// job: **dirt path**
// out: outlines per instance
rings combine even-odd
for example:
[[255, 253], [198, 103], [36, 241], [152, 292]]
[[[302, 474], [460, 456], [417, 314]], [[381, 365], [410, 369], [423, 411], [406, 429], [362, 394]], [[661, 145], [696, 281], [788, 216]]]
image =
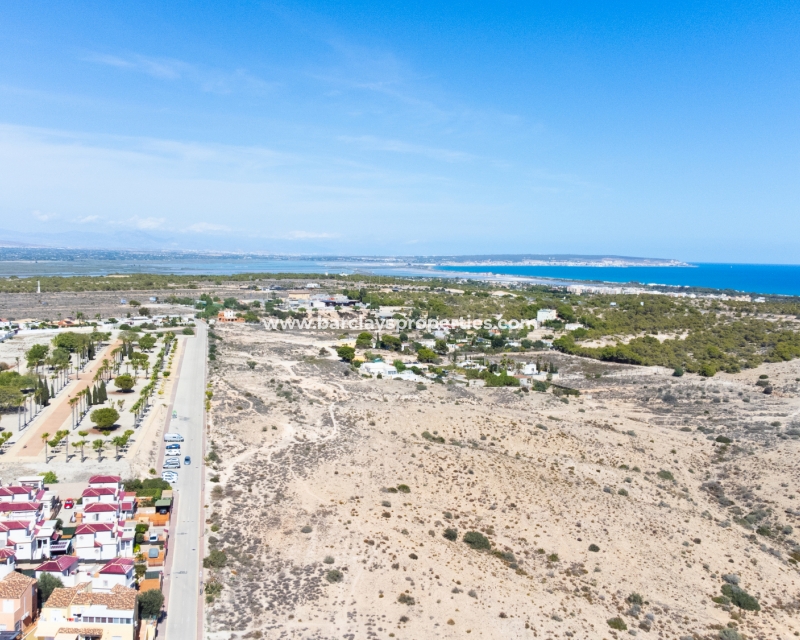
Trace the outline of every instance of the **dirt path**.
[[43, 433], [55, 434], [71, 416], [72, 410], [68, 401], [79, 392], [91, 386], [95, 375], [103, 365], [103, 360], [111, 357], [111, 351], [121, 344], [118, 340], [107, 346], [96, 358], [89, 369], [81, 373], [79, 379], [70, 383], [71, 387], [68, 394], [62, 394], [51, 402], [48, 413], [38, 425], [30, 428], [19, 440], [11, 452], [12, 456], [23, 455], [27, 457], [36, 457], [44, 450], [44, 443], [41, 438]]

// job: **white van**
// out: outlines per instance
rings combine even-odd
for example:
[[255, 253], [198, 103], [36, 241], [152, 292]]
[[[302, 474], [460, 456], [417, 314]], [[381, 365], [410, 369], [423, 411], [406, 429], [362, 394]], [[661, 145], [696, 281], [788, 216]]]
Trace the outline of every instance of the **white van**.
[[164, 436], [164, 442], [183, 442], [184, 438], [180, 434], [172, 433], [166, 433]]

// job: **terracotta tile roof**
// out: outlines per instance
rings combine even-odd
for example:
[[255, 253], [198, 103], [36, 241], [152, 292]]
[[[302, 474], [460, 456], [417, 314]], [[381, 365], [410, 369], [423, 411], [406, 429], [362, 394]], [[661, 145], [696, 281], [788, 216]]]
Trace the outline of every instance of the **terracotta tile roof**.
[[73, 599], [72, 604], [77, 605], [105, 605], [108, 609], [118, 611], [131, 610], [135, 609], [137, 592], [135, 589], [126, 588], [116, 584], [110, 593], [99, 593], [87, 592], [77, 593]]
[[103, 522], [101, 523], [88, 523], [77, 526], [75, 531], [75, 535], [87, 534], [101, 532], [114, 531], [115, 525], [112, 523]]
[[0, 522], [0, 532], [14, 530], [29, 529], [30, 523], [26, 521], [21, 521], [9, 520], [11, 521]]
[[78, 636], [96, 636], [101, 637], [105, 631], [101, 628], [96, 628], [82, 627], [78, 628], [66, 627], [58, 628], [56, 635], [63, 634], [75, 634]]
[[121, 476], [105, 475], [96, 475], [89, 478], [89, 485], [96, 484], [100, 484], [117, 483], [121, 482]]
[[52, 559], [47, 561], [35, 568], [35, 571], [60, 572], [71, 569], [79, 563], [79, 559], [75, 556], [64, 555], [54, 559]]
[[16, 599], [21, 598], [25, 591], [31, 588], [31, 585], [36, 584], [34, 579], [14, 571], [5, 576], [0, 582], [0, 599]]
[[100, 569], [99, 574], [116, 574], [123, 575], [129, 572], [134, 565], [134, 560], [131, 558], [115, 558], [110, 561]]
[[54, 589], [50, 596], [44, 604], [42, 608], [55, 608], [62, 609], [68, 607], [79, 590], [76, 586], [69, 588], [58, 588]]
[[8, 548], [4, 548], [0, 549], [0, 559], [6, 559], [11, 557], [15, 557], [15, 554], [14, 547], [6, 547]]

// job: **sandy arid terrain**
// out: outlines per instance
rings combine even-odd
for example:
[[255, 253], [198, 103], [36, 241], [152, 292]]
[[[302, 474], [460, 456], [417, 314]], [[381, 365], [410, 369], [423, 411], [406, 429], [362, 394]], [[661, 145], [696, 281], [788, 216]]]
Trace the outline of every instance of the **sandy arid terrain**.
[[[213, 395], [207, 447], [218, 460], [208, 468], [206, 550], [224, 550], [228, 560], [224, 568], [206, 571], [206, 583], [221, 583], [221, 594], [205, 608], [207, 638], [616, 638], [632, 635], [655, 638], [788, 638], [800, 635], [800, 575], [797, 568], [800, 491], [797, 363], [770, 364], [735, 375], [670, 377], [666, 371], [600, 363], [547, 352], [540, 357], [558, 362], [564, 384], [582, 390], [567, 402], [546, 393], [371, 379], [364, 379], [334, 356], [335, 334], [269, 332], [258, 326], [215, 326], [221, 340], [210, 372]], [[760, 611], [746, 611], [719, 598], [729, 582], [758, 599]], [[480, 532], [491, 542], [491, 550], [474, 549], [463, 540], [466, 532]], [[760, 374], [768, 374], [775, 393], [765, 396], [755, 384]]]

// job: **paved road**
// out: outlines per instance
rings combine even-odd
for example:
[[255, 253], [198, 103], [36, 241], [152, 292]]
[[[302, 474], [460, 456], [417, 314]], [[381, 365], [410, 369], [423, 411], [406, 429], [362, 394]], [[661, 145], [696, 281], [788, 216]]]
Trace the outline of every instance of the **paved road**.
[[[199, 617], [200, 589], [200, 558], [203, 550], [200, 537], [203, 531], [201, 503], [205, 384], [207, 341], [207, 326], [197, 322], [196, 336], [187, 340], [179, 377], [173, 409], [177, 414], [177, 419], [170, 419], [169, 432], [181, 434], [184, 438], [181, 450], [181, 467], [177, 484], [177, 514], [173, 514], [173, 523], [170, 538], [172, 560], [169, 582], [168, 614], [166, 624], [166, 640], [197, 640], [203, 634]], [[183, 458], [187, 455], [191, 456], [192, 462], [189, 467], [183, 466]]]

